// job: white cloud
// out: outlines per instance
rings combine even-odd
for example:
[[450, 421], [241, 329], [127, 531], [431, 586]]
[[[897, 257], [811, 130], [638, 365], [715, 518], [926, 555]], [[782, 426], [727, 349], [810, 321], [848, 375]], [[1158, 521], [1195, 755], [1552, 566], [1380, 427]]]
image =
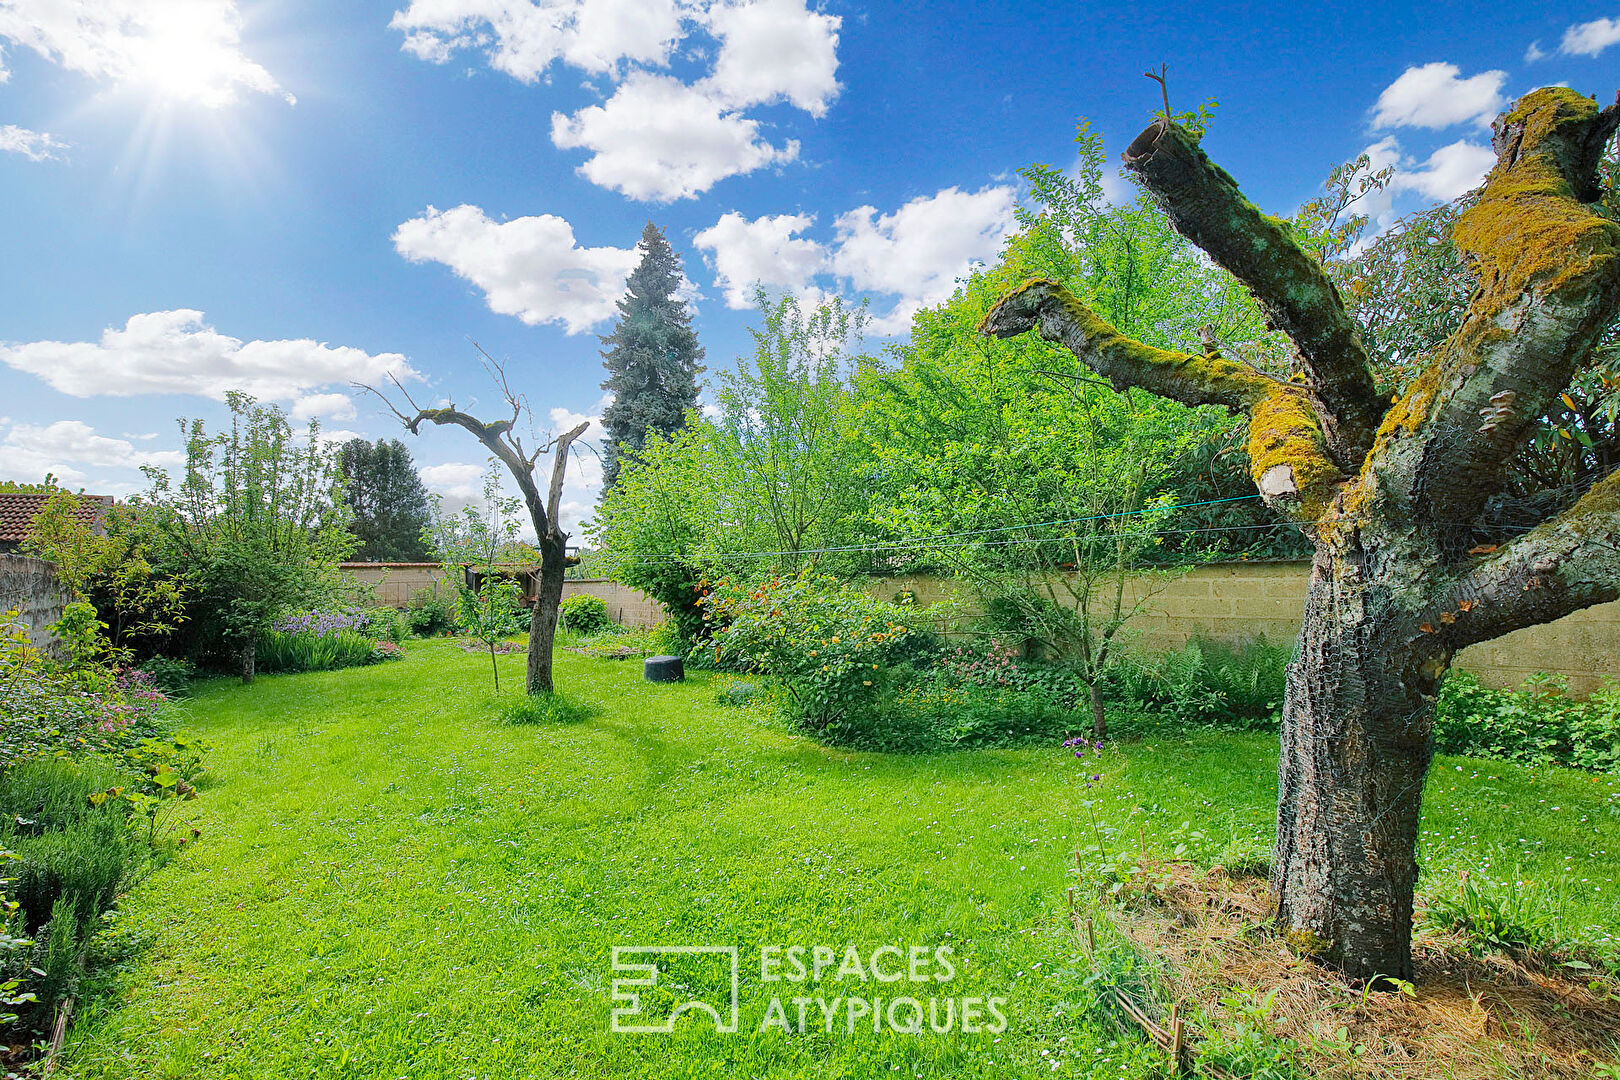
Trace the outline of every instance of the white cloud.
[[0, 38], [32, 50], [53, 63], [100, 81], [143, 88], [165, 97], [215, 108], [235, 102], [240, 91], [280, 94], [291, 104], [294, 100], [265, 68], [242, 53], [240, 46], [241, 20], [234, 0], [0, 0]]
[[475, 499], [482, 495], [482, 479], [486, 466], [468, 463], [447, 463], [420, 467], [418, 472], [425, 486], [432, 492], [454, 499]]
[[58, 152], [67, 148], [67, 144], [56, 139], [48, 133], [34, 131], [14, 125], [2, 125], [0, 129], [0, 152], [18, 153], [32, 161], [63, 160]]
[[527, 216], [504, 222], [492, 221], [479, 207], [464, 205], [443, 212], [429, 205], [424, 214], [401, 224], [392, 237], [397, 251], [412, 262], [438, 261], [483, 291], [491, 311], [515, 316], [528, 324], [557, 323], [574, 335], [613, 315], [629, 274], [640, 258], [636, 249], [578, 247], [570, 223], [553, 215]]
[[334, 392], [330, 393], [308, 395], [298, 398], [290, 411], [292, 421], [301, 423], [317, 417], [337, 421], [355, 419], [357, 414], [353, 400], [345, 393]]
[[1609, 47], [1620, 42], [1620, 17], [1595, 19], [1589, 22], [1570, 26], [1564, 33], [1559, 51], [1566, 55], [1577, 55], [1596, 56]]
[[1385, 189], [1371, 193], [1356, 203], [1354, 211], [1367, 217], [1374, 228], [1361, 240], [1357, 250], [1393, 224], [1401, 214], [1420, 205], [1452, 200], [1478, 186], [1495, 163], [1495, 154], [1487, 146], [1463, 140], [1439, 147], [1423, 163], [1406, 154], [1395, 136], [1387, 136], [1363, 150], [1369, 159], [1371, 173], [1393, 166], [1394, 172]]
[[839, 17], [810, 11], [802, 0], [750, 0], [717, 4], [708, 11], [707, 26], [722, 44], [708, 85], [720, 98], [737, 107], [786, 100], [814, 116], [821, 117], [840, 88], [836, 78]]
[[710, 252], [709, 262], [716, 275], [715, 285], [723, 290], [729, 308], [744, 309], [752, 306], [754, 285], [773, 287], [801, 294], [808, 290], [814, 277], [831, 268], [830, 252], [820, 243], [797, 236], [812, 225], [815, 218], [805, 214], [765, 216], [749, 221], [736, 212], [727, 212], [714, 225], [693, 237], [695, 247]]
[[837, 241], [833, 261], [835, 270], [858, 290], [898, 296], [896, 307], [889, 315], [874, 321], [872, 329], [879, 334], [903, 331], [914, 311], [947, 298], [974, 264], [993, 260], [1014, 220], [1015, 194], [1011, 186], [992, 186], [970, 194], [952, 186], [932, 196], [915, 198], [893, 213], [879, 216], [874, 208], [866, 205], [841, 215], [836, 221]]
[[1532, 43], [1528, 46], [1524, 55], [1524, 63], [1534, 63], [1547, 58], [1548, 54], [1540, 48], [1539, 41], [1532, 41]]
[[1497, 158], [1488, 146], [1461, 140], [1435, 150], [1421, 166], [1398, 168], [1392, 182], [1400, 189], [1415, 191], [1437, 202], [1448, 202], [1476, 187], [1495, 164]]
[[58, 391], [78, 397], [102, 395], [125, 396], [149, 393], [195, 394], [222, 400], [228, 390], [241, 390], [263, 400], [284, 400], [298, 397], [317, 387], [354, 381], [375, 383], [390, 375], [403, 379], [417, 376], [402, 355], [395, 353], [370, 354], [354, 347], [334, 347], [308, 339], [243, 341], [217, 332], [198, 310], [182, 309], [133, 315], [122, 329], [107, 328], [98, 342], [40, 342], [0, 344], [0, 361], [19, 371], [37, 375]]
[[866, 205], [840, 215], [834, 223], [835, 237], [829, 245], [799, 235], [814, 225], [814, 217], [805, 214], [764, 216], [751, 221], [732, 211], [694, 237], [695, 245], [711, 254], [706, 257], [731, 308], [751, 307], [754, 285], [796, 294], [805, 305], [817, 303], [837, 287], [821, 278], [841, 279], [854, 291], [893, 297], [892, 309], [873, 318], [869, 328], [880, 335], [904, 331], [914, 311], [947, 298], [974, 264], [992, 261], [1014, 222], [1015, 194], [1013, 187], [999, 184], [971, 193], [952, 187], [910, 201], [892, 213], [882, 214]]
[[689, 86], [669, 76], [640, 72], [632, 73], [604, 104], [584, 108], [572, 115], [552, 114], [552, 141], [561, 149], [587, 148], [594, 155], [577, 170], [594, 184], [618, 191], [634, 199], [664, 202], [697, 196], [725, 177], [748, 173], [765, 166], [795, 160], [799, 143], [790, 140], [780, 149], [761, 139], [759, 122], [736, 111], [702, 86]]
[[1437, 130], [1467, 122], [1486, 124], [1506, 105], [1501, 92], [1507, 73], [1497, 70], [1489, 71], [1464, 79], [1456, 65], [1442, 61], [1408, 68], [1381, 93], [1376, 104], [1372, 124], [1375, 129], [1398, 127], [1419, 127]]
[[127, 440], [99, 435], [88, 425], [78, 420], [61, 420], [46, 425], [12, 424], [0, 444], [0, 458], [5, 461], [6, 479], [37, 479], [50, 472], [66, 483], [83, 484], [89, 479], [86, 469], [132, 469], [144, 464], [162, 467], [182, 466], [186, 457], [179, 451], [140, 450]]
[[538, 80], [558, 59], [588, 72], [608, 73], [624, 62], [663, 65], [683, 32], [683, 4], [674, 0], [412, 0], [406, 9], [395, 13], [389, 26], [406, 34], [402, 48], [427, 61], [444, 64], [456, 50], [477, 49], [486, 53], [490, 66], [529, 84]]

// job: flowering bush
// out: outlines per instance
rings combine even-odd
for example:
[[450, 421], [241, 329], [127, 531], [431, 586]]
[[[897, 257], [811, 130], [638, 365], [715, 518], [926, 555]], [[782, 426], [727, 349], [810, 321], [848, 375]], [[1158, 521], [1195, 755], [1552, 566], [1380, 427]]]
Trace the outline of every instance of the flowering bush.
[[146, 673], [129, 669], [77, 668], [58, 666], [39, 650], [32, 647], [15, 610], [0, 617], [0, 769], [20, 760], [61, 752], [99, 751], [118, 753], [161, 730], [160, 716], [169, 701]]
[[274, 630], [284, 634], [309, 633], [316, 637], [323, 637], [345, 631], [364, 633], [367, 629], [368, 619], [367, 614], [359, 610], [337, 611], [327, 611], [314, 610], [304, 613], [284, 616], [274, 624]]
[[710, 630], [710, 640], [693, 648], [694, 654], [707, 653], [715, 662], [766, 675], [782, 690], [791, 720], [813, 732], [831, 732], [855, 714], [870, 711], [894, 677], [896, 669], [932, 649], [932, 636], [918, 628], [928, 611], [914, 607], [898, 608], [825, 577], [803, 574], [789, 577], [775, 576], [750, 586], [727, 580], [712, 585], [699, 581], [701, 618]]

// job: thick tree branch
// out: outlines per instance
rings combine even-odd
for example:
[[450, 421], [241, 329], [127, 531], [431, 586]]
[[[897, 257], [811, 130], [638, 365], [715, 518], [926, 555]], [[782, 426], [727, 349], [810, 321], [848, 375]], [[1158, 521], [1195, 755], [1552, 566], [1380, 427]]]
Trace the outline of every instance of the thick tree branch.
[[1547, 88], [1528, 95], [1496, 121], [1493, 145], [1499, 158], [1476, 203], [1459, 218], [1453, 242], [1479, 279], [1466, 319], [1432, 366], [1390, 411], [1379, 433], [1377, 487], [1394, 501], [1396, 512], [1440, 525], [1469, 522], [1503, 485], [1504, 469], [1536, 421], [1550, 410], [1620, 303], [1620, 226], [1598, 213], [1595, 168], [1603, 147], [1620, 123], [1620, 103], [1600, 111], [1595, 102], [1566, 88]]
[[1253, 478], [1266, 502], [1299, 522], [1314, 522], [1325, 510], [1346, 477], [1329, 456], [1317, 412], [1303, 387], [1276, 379], [1243, 363], [1217, 356], [1195, 355], [1154, 348], [1126, 337], [1056, 282], [1037, 278], [1001, 299], [982, 321], [980, 331], [1004, 339], [1034, 330], [1044, 339], [1067, 347], [1082, 363], [1106, 378], [1118, 391], [1134, 387], [1189, 405], [1219, 405], [1250, 415], [1248, 453]]
[[1162, 118], [1137, 137], [1124, 154], [1125, 166], [1136, 173], [1167, 214], [1175, 228], [1251, 289], [1271, 325], [1284, 331], [1296, 344], [1308, 381], [1308, 386], [1334, 461], [1347, 470], [1357, 470], [1372, 442], [1385, 406], [1375, 392], [1369, 359], [1354, 323], [1320, 264], [1295, 241], [1287, 223], [1266, 215], [1244, 198], [1232, 177], [1208, 158], [1191, 132]]
[[1620, 475], [1619, 471], [1589, 490], [1572, 508], [1505, 547], [1465, 575], [1441, 597], [1437, 609], [1421, 632], [1439, 634], [1447, 648], [1457, 650], [1522, 628], [1548, 622], [1593, 605], [1620, 599]]
[[547, 503], [547, 512], [553, 529], [556, 529], [560, 514], [560, 507], [570, 446], [589, 426], [589, 421], [585, 421], [558, 437], [553, 446], [554, 461]]

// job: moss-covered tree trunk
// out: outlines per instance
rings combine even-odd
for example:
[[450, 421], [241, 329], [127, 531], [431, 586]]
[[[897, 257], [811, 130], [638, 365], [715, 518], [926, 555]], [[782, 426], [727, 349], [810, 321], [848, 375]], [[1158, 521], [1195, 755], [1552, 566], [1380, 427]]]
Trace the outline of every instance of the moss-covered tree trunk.
[[1183, 128], [1160, 119], [1132, 143], [1124, 158], [1176, 227], [1250, 288], [1270, 323], [1293, 339], [1301, 380], [1285, 380], [1229, 358], [1153, 348], [1125, 338], [1055, 281], [1032, 281], [1003, 299], [984, 321], [985, 332], [1004, 337], [1031, 331], [1063, 345], [1118, 388], [1139, 387], [1190, 405], [1217, 404], [1247, 415], [1250, 472], [1265, 502], [1300, 525], [1317, 545], [1304, 622], [1288, 681], [1279, 772], [1278, 830], [1273, 871], [1279, 928], [1293, 944], [1359, 980], [1411, 977], [1410, 943], [1421, 796], [1432, 748], [1433, 711], [1440, 680], [1461, 648], [1620, 597], [1620, 473], [1612, 474], [1530, 532], [1476, 539], [1491, 528], [1487, 503], [1506, 488], [1506, 465], [1581, 366], [1620, 305], [1620, 227], [1597, 207], [1596, 165], [1620, 122], [1620, 103], [1605, 109], [1569, 89], [1547, 88], [1521, 98], [1493, 127], [1497, 161], [1475, 205], [1458, 218], [1453, 243], [1479, 282], [1462, 325], [1419, 377], [1392, 402], [1376, 394], [1365, 349], [1331, 282], [1282, 221], [1261, 214]]

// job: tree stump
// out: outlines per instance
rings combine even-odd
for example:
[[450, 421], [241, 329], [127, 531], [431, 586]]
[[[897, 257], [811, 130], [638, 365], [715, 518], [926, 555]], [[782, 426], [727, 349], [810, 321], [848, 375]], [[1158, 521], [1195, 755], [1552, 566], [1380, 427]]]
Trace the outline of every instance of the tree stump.
[[682, 657], [663, 655], [650, 657], [644, 663], [644, 680], [649, 682], [664, 683], [684, 681], [684, 666]]

